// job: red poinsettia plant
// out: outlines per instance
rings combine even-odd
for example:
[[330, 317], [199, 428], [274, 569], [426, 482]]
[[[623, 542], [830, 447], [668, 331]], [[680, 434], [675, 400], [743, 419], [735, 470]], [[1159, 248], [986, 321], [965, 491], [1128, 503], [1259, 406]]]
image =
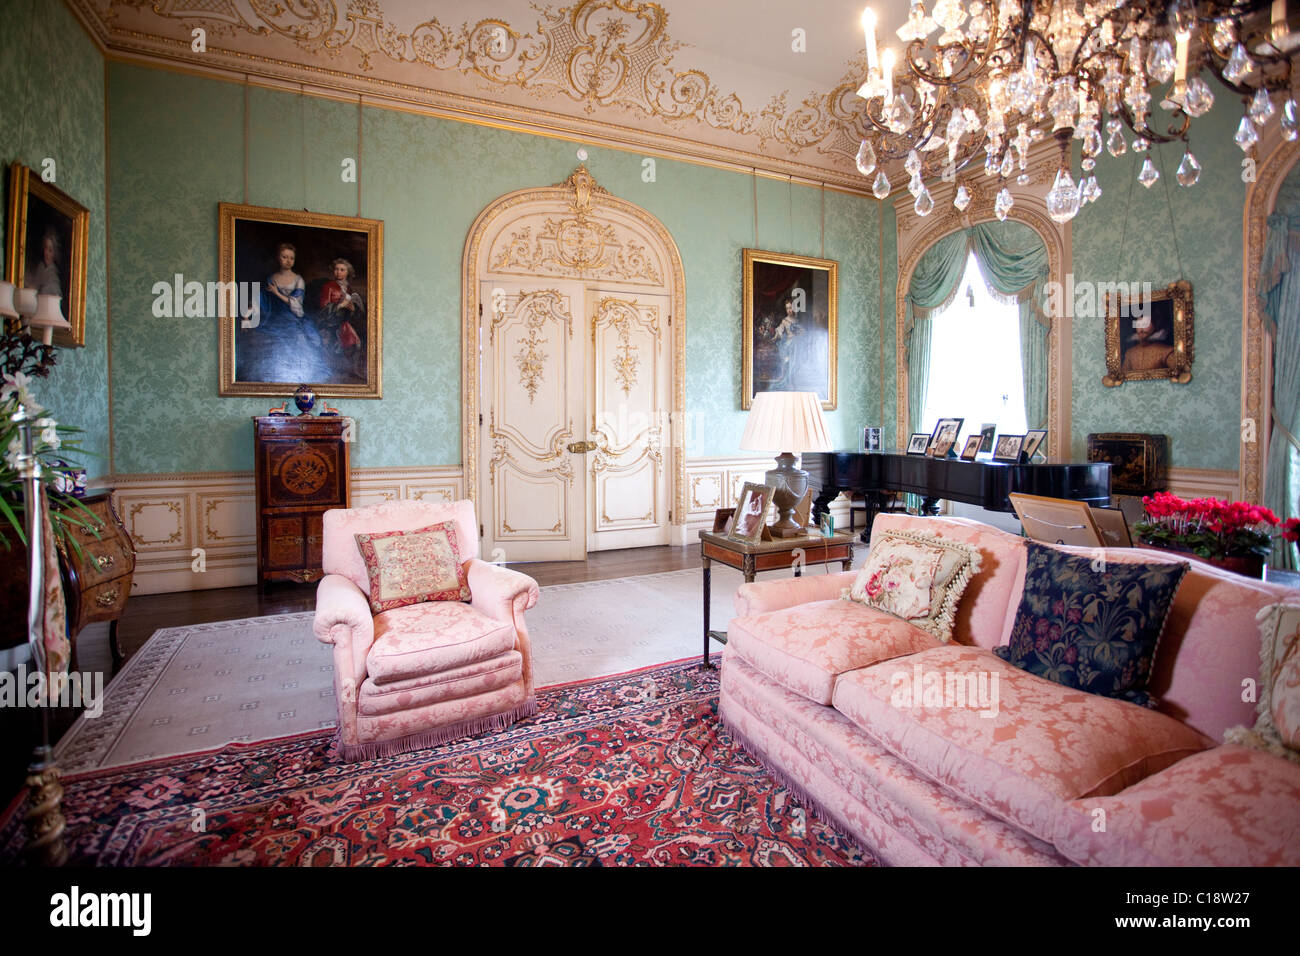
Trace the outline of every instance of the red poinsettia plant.
[[1283, 524], [1271, 509], [1244, 501], [1230, 502], [1214, 498], [1186, 500], [1170, 493], [1162, 492], [1142, 499], [1146, 512], [1145, 520], [1135, 523], [1134, 528], [1143, 544], [1192, 552], [1203, 558], [1265, 556], [1269, 553], [1273, 536], [1272, 529], [1281, 525], [1281, 537], [1294, 541], [1300, 532], [1300, 519], [1292, 518]]

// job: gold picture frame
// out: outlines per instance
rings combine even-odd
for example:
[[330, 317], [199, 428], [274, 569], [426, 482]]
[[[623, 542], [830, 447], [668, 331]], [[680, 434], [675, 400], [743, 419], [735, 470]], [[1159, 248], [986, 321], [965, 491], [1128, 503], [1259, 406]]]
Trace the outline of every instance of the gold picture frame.
[[749, 409], [757, 391], [812, 391], [819, 395], [824, 411], [837, 408], [837, 339], [838, 261], [746, 248], [742, 255], [742, 409]]
[[6, 252], [8, 265], [7, 280], [19, 287], [37, 288], [38, 293], [60, 294], [60, 310], [71, 326], [68, 330], [54, 329], [53, 344], [63, 347], [83, 347], [85, 343], [85, 320], [88, 253], [89, 210], [52, 184], [44, 182], [35, 171], [15, 162], [10, 168], [8, 222]]
[[[383, 221], [379, 220], [221, 202], [218, 207], [220, 276], [223, 289], [236, 288], [241, 309], [226, 309], [220, 319], [219, 396], [286, 396], [300, 384], [309, 384], [320, 398], [382, 398]], [[259, 314], [245, 316], [248, 283], [254, 283]], [[285, 274], [283, 258], [286, 245], [294, 248], [286, 284], [270, 281]]]
[[756, 543], [762, 540], [766, 529], [767, 513], [775, 489], [769, 485], [745, 481], [738, 496], [733, 516], [729, 525], [727, 536], [736, 540], [751, 543]]
[[1101, 381], [1105, 386], [1116, 387], [1127, 381], [1150, 380], [1168, 380], [1178, 384], [1190, 383], [1194, 352], [1194, 316], [1192, 284], [1180, 279], [1159, 291], [1153, 292], [1141, 310], [1131, 309], [1131, 299], [1115, 293], [1106, 293], [1105, 353], [1107, 370]]

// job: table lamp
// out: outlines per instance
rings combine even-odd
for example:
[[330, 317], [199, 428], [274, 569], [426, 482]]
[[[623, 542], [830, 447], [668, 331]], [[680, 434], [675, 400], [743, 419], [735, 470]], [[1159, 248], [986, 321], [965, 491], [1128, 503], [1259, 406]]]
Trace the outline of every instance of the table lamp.
[[743, 450], [777, 452], [777, 467], [765, 473], [765, 483], [775, 489], [773, 500], [780, 517], [769, 529], [774, 537], [797, 537], [807, 533], [794, 519], [795, 508], [809, 488], [809, 476], [806, 471], [795, 467], [795, 453], [833, 450], [822, 411], [820, 398], [813, 392], [772, 391], [756, 393], [740, 445]]

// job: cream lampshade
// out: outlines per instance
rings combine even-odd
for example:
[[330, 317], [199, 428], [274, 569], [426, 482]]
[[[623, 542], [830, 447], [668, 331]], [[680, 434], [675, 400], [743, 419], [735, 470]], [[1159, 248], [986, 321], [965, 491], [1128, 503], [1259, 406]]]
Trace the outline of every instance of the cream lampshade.
[[4, 316], [8, 318], [18, 318], [19, 314], [16, 308], [14, 299], [15, 287], [12, 283], [4, 281], [0, 281], [0, 316]]
[[810, 392], [773, 391], [756, 393], [739, 447], [746, 450], [777, 452], [777, 467], [765, 474], [765, 482], [776, 489], [773, 498], [779, 513], [778, 521], [769, 529], [777, 537], [801, 536], [806, 532], [793, 518], [795, 507], [809, 488], [809, 477], [806, 471], [794, 467], [795, 453], [833, 450], [818, 395]]
[[70, 330], [72, 325], [63, 317], [60, 307], [61, 296], [52, 294], [38, 294], [36, 309], [27, 321], [33, 331], [37, 329], [43, 329], [43, 336], [42, 341], [47, 345], [52, 344], [53, 329]]

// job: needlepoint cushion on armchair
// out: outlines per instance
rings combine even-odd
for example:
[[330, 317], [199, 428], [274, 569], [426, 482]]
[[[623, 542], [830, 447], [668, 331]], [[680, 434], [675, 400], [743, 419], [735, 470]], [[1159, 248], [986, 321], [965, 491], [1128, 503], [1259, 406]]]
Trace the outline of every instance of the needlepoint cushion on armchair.
[[[529, 639], [523, 613], [536, 604], [539, 588], [529, 576], [479, 560], [477, 526], [472, 501], [436, 503], [401, 501], [324, 513], [324, 575], [318, 590], [314, 632], [320, 641], [333, 645], [335, 687], [340, 719], [339, 748], [345, 760], [368, 759], [426, 747], [457, 738], [503, 728], [536, 711]], [[370, 605], [377, 597], [358, 541], [393, 532], [416, 532], [446, 523], [453, 527], [469, 601], [444, 600], [403, 605], [375, 612]]]

